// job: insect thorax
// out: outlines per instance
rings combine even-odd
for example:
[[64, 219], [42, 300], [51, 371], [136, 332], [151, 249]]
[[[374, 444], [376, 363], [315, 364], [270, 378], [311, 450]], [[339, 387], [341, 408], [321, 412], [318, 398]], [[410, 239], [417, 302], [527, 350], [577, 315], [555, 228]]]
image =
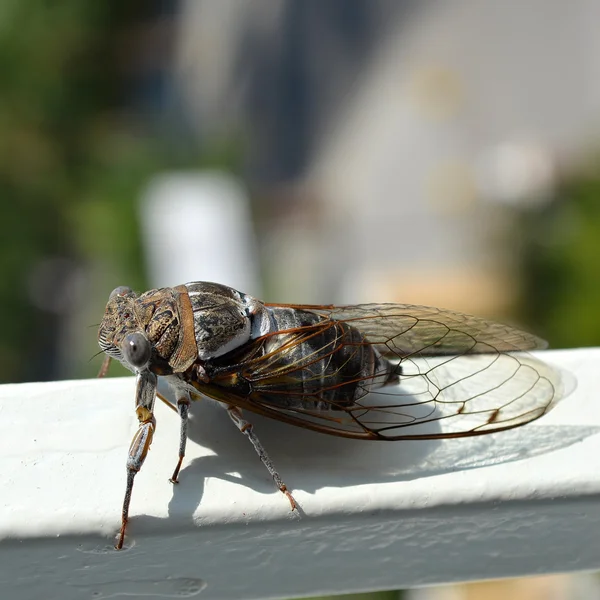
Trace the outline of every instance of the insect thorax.
[[261, 302], [232, 288], [218, 284], [205, 282], [186, 284], [193, 315], [193, 323], [198, 355], [201, 360], [209, 360], [224, 355], [246, 344], [249, 340], [257, 338], [269, 332], [272, 327], [270, 312]]

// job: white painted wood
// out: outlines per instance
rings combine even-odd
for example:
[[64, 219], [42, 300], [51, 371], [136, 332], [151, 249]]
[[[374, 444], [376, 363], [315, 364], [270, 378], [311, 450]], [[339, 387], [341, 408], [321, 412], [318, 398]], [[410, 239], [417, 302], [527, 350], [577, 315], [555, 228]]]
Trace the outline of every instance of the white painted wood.
[[600, 568], [600, 348], [539, 353], [547, 360], [563, 366], [577, 376], [578, 388], [540, 421], [512, 431], [478, 438], [435, 442], [370, 443], [333, 438], [253, 417], [259, 435], [301, 506], [301, 515], [292, 514], [248, 443], [222, 411], [202, 402], [194, 407], [189, 453], [177, 488], [167, 482], [177, 459], [178, 417], [162, 404], [157, 407], [158, 428], [153, 447], [134, 488], [127, 550], [116, 552], [111, 547], [119, 524], [128, 443], [135, 428], [132, 378], [0, 386], [0, 587], [2, 598], [110, 598], [129, 594], [155, 598], [268, 598], [408, 587], [447, 582]]

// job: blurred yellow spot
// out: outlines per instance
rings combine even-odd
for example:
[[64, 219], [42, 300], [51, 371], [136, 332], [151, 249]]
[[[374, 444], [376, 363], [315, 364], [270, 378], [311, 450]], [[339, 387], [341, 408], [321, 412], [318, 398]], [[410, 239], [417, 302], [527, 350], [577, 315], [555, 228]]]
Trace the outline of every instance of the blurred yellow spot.
[[438, 66], [416, 68], [409, 82], [409, 95], [419, 113], [423, 116], [434, 119], [447, 119], [453, 117], [462, 107], [464, 103], [464, 87], [459, 73], [447, 67]]
[[433, 168], [429, 178], [426, 182], [426, 200], [438, 213], [458, 213], [467, 211], [473, 207], [477, 201], [478, 196], [475, 175], [468, 165], [463, 163], [445, 163]]
[[498, 267], [454, 266], [406, 269], [394, 272], [386, 270], [364, 274], [361, 283], [362, 289], [369, 289], [370, 296], [376, 300], [442, 307], [471, 314], [489, 316], [509, 314], [514, 306], [518, 295], [518, 281], [511, 272]]

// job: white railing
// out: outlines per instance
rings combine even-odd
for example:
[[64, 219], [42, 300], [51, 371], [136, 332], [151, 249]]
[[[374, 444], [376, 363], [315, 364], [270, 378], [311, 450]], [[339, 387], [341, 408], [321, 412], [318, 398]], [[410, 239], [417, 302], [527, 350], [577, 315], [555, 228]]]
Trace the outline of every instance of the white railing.
[[187, 456], [178, 487], [167, 482], [177, 460], [178, 417], [160, 402], [157, 408], [158, 429], [148, 458], [135, 483], [126, 549], [117, 553], [111, 547], [119, 525], [128, 444], [138, 424], [133, 411], [133, 378], [0, 385], [0, 476], [3, 484], [0, 505], [0, 569], [2, 598], [104, 598], [130, 594], [145, 597], [270, 598], [410, 587], [448, 582], [600, 568], [600, 348], [545, 352], [542, 357], [574, 373], [578, 388], [541, 421], [510, 431], [478, 438], [428, 442], [360, 442], [327, 437], [253, 416], [256, 431], [301, 507], [300, 514], [292, 514], [250, 445], [222, 411], [200, 402], [193, 412]]

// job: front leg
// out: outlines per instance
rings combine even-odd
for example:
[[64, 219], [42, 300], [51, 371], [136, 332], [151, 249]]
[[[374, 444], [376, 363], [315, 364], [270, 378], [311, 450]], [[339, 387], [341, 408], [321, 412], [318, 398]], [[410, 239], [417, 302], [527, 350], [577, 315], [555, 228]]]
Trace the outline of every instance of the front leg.
[[97, 375], [97, 378], [102, 378], [106, 376], [108, 372], [111, 362], [111, 357], [107, 354], [104, 359], [100, 369]]
[[156, 394], [157, 380], [156, 375], [149, 371], [144, 371], [136, 375], [136, 412], [140, 425], [132, 440], [126, 465], [127, 469], [127, 479], [126, 488], [122, 511], [122, 523], [117, 543], [115, 547], [119, 551], [123, 546], [128, 517], [132, 491], [135, 476], [142, 466], [149, 450], [156, 427], [156, 422], [153, 411]]

